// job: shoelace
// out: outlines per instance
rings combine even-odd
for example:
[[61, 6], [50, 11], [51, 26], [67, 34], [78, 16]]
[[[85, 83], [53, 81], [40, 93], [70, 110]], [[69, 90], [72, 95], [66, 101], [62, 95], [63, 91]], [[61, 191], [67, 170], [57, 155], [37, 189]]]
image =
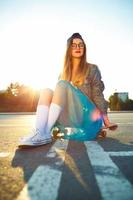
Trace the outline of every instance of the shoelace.
[[36, 135], [40, 134], [38, 129], [32, 129], [32, 130], [29, 136], [23, 137], [19, 140], [27, 139], [31, 139], [35, 137]]
[[[40, 134], [39, 130], [38, 129], [34, 130], [33, 128], [33, 131], [32, 131], [34, 135], [30, 138], [32, 139], [30, 140], [40, 142], [42, 140]], [[35, 137], [38, 136], [37, 138]], [[38, 138], [39, 137], [41, 138]]]
[[[33, 142], [41, 142], [42, 141], [42, 136], [40, 134], [39, 130], [36, 130], [36, 134], [33, 135], [33, 137], [31, 139]], [[43, 138], [43, 140], [49, 140], [50, 138]], [[37, 137], [36, 136], [37, 136]], [[36, 138], [35, 138], [36, 137]], [[39, 137], [39, 138], [38, 138]]]

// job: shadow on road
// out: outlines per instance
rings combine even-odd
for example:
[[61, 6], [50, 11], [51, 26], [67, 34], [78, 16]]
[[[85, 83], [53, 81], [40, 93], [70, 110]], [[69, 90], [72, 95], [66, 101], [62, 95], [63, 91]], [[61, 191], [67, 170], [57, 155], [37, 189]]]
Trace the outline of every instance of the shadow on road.
[[[98, 143], [103, 147], [106, 152], [122, 152], [123, 156], [122, 155], [120, 156], [111, 156], [111, 157], [113, 161], [119, 168], [127, 179], [131, 182], [132, 185], [133, 183], [133, 175], [132, 171], [133, 161], [133, 155], [131, 158], [130, 152], [133, 152], [133, 141], [127, 142], [129, 143], [123, 142], [120, 141], [120, 140], [108, 137], [104, 140], [99, 140], [99, 142]], [[127, 153], [126, 157], [125, 155], [124, 157], [124, 153]], [[128, 154], [129, 151], [129, 156]]]
[[15, 155], [12, 161], [12, 167], [17, 168], [15, 167], [19, 167], [23, 169], [24, 174], [24, 178], [25, 182], [29, 182], [28, 181], [34, 172], [37, 168], [37, 167], [41, 165], [45, 165], [49, 162], [47, 158], [46, 160], [46, 155], [49, 150], [53, 144], [48, 144], [46, 145], [41, 146], [37, 147], [23, 148], [18, 149], [15, 151]]
[[103, 139], [99, 139], [98, 142], [104, 149], [106, 151], [133, 151], [133, 141], [127, 142], [129, 143], [125, 142], [122, 142], [118, 139], [114, 138], [116, 139], [109, 137], [105, 138], [103, 141]]
[[[18, 167], [22, 168], [24, 175], [24, 179], [25, 183], [28, 183], [29, 179], [39, 166], [49, 166], [53, 169], [57, 169], [57, 170], [62, 172], [62, 176], [59, 189], [58, 200], [74, 198], [79, 199], [84, 196], [84, 200], [88, 199], [88, 198], [92, 199], [97, 200], [101, 199], [101, 195], [94, 176], [92, 167], [87, 155], [85, 146], [83, 142], [69, 141], [69, 144], [67, 150], [65, 159], [64, 166], [57, 166], [56, 164], [58, 161], [60, 155], [57, 155], [57, 157], [51, 158], [46, 157], [47, 153], [53, 144], [44, 145], [36, 148], [24, 149], [17, 149], [14, 157], [12, 161], [12, 167], [16, 168]], [[98, 143], [103, 147], [105, 151], [133, 151], [133, 145], [131, 141], [130, 145], [128, 144], [123, 144], [118, 139], [108, 138], [102, 140], [98, 140]], [[133, 177], [130, 166], [128, 165], [133, 166], [133, 159], [131, 162], [130, 158], [120, 157], [122, 158], [116, 158], [112, 157], [112, 159], [129, 180], [133, 183]], [[32, 194], [28, 190], [31, 200], [37, 199]], [[125, 161], [126, 158], [126, 163]]]

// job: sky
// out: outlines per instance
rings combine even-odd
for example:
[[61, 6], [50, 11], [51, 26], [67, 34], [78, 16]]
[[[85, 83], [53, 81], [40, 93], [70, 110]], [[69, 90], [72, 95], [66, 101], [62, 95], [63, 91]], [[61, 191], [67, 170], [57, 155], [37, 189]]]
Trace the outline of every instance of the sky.
[[129, 98], [133, 99], [133, 90], [132, 85], [133, 75], [132, 73], [133, 63], [133, 0], [4, 0], [0, 0], [0, 90], [7, 88], [11, 82], [18, 82], [22, 84], [28, 85], [36, 89], [41, 89], [47, 87], [54, 89], [60, 72], [63, 66], [64, 56], [66, 48], [66, 40], [75, 32], [79, 32], [85, 40], [87, 47], [87, 61], [95, 64], [99, 67], [105, 86], [104, 94], [106, 99], [115, 92], [129, 92]]

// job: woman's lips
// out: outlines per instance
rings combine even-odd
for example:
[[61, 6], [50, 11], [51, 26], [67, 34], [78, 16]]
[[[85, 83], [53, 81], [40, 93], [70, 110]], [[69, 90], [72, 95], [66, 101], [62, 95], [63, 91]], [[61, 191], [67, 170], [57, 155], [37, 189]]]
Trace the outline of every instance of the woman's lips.
[[82, 53], [79, 51], [75, 51], [75, 53]]

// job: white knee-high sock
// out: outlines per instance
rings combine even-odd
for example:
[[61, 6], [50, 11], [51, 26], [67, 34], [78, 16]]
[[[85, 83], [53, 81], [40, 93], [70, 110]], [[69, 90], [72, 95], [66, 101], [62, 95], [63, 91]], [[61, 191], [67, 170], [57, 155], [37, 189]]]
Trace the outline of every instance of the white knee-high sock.
[[45, 134], [45, 128], [47, 123], [49, 110], [49, 107], [45, 105], [38, 105], [37, 107], [36, 116], [35, 129], [39, 130], [39, 131], [42, 135]]
[[48, 121], [47, 122], [47, 126], [46, 130], [47, 134], [50, 134], [50, 131], [53, 126], [57, 120], [62, 110], [62, 107], [54, 103], [51, 103], [49, 110]]

